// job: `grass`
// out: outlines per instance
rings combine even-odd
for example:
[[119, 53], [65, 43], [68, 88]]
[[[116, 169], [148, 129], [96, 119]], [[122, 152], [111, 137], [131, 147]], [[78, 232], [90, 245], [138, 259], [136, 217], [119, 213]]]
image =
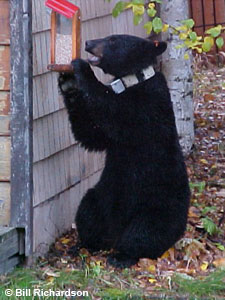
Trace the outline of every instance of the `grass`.
[[[186, 293], [190, 295], [190, 299], [200, 299], [206, 296], [210, 299], [225, 299], [225, 269], [221, 269], [214, 272], [208, 276], [206, 277], [195, 279], [196, 280], [191, 279], [187, 279], [183, 278], [178, 274], [174, 277], [174, 281], [178, 286], [178, 291], [181, 293]], [[219, 298], [221, 294], [223, 298]]]
[[[102, 300], [143, 299], [139, 297], [141, 293], [139, 291], [135, 291], [131, 289], [126, 289], [122, 290], [114, 286], [114, 284], [104, 279], [106, 271], [102, 271], [101, 274], [96, 274], [96, 270], [88, 267], [82, 270], [57, 270], [45, 274], [41, 269], [37, 268], [36, 270], [32, 269], [17, 268], [15, 271], [7, 276], [0, 277], [0, 299], [3, 300], [51, 300], [64, 300], [69, 299], [63, 296], [56, 297], [50, 296], [32, 296], [33, 292], [33, 289], [47, 290], [56, 290], [65, 291], [72, 290], [89, 291], [89, 297], [83, 297], [71, 298], [74, 299], [92, 299], [91, 294], [98, 295]], [[31, 295], [15, 295], [16, 290], [23, 290], [25, 294], [25, 290], [31, 290]], [[14, 291], [14, 295], [9, 297], [4, 294], [7, 289]]]
[[[3, 300], [41, 300], [47, 299], [50, 300], [63, 300], [68, 298], [61, 296], [57, 297], [49, 296], [32, 296], [33, 292], [31, 292], [31, 296], [27, 296], [23, 295], [19, 296], [15, 296], [15, 292], [19, 289], [25, 291], [25, 289], [32, 291], [34, 288], [42, 290], [59, 290], [63, 291], [71, 289], [72, 290], [83, 290], [87, 284], [87, 279], [82, 271], [72, 271], [68, 272], [64, 271], [48, 273], [50, 274], [45, 276], [45, 274], [41, 269], [37, 268], [36, 270], [32, 269], [17, 268], [14, 272], [5, 277], [2, 278], [2, 284], [0, 284], [0, 299]], [[7, 297], [4, 292], [8, 289], [14, 291], [14, 295]], [[92, 299], [87, 297], [82, 299]]]
[[130, 299], [134, 300], [149, 299], [167, 299], [174, 300], [178, 298], [174, 295], [189, 295], [187, 299], [193, 300], [202, 299], [224, 299], [225, 291], [225, 269], [218, 270], [206, 277], [195, 279], [183, 278], [179, 273], [173, 277], [172, 281], [174, 288], [174, 293], [171, 291], [163, 291], [159, 297], [155, 296], [151, 296], [143, 290], [139, 288], [137, 283], [132, 275], [132, 270], [126, 270], [121, 272], [121, 276], [117, 273], [105, 270], [96, 271], [95, 268], [88, 268], [73, 270], [57, 270], [45, 271], [37, 266], [37, 269], [29, 269], [19, 268], [7, 276], [0, 277], [0, 300], [65, 300], [69, 298], [65, 296], [54, 297], [50, 296], [24, 296], [26, 295], [17, 296], [13, 295], [8, 298], [5, 294], [5, 289], [12, 289], [15, 294], [16, 289], [31, 290], [37, 288], [45, 291], [52, 290], [68, 291], [70, 289], [72, 290], [89, 291], [89, 297], [76, 297], [71, 299], [93, 299], [92, 295], [98, 296], [101, 300], [126, 300]]

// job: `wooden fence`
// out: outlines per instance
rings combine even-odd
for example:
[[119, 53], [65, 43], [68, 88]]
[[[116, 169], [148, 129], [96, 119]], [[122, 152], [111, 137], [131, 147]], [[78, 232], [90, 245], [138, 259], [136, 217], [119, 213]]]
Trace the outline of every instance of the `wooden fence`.
[[[195, 22], [195, 26], [194, 28], [198, 35], [203, 35], [205, 31], [206, 30], [219, 24], [224, 25], [225, 25], [225, 0], [190, 0], [190, 10], [191, 16], [194, 20]], [[218, 51], [215, 46], [215, 51]], [[225, 50], [225, 47], [222, 49]], [[225, 35], [223, 35], [224, 37], [225, 39]]]

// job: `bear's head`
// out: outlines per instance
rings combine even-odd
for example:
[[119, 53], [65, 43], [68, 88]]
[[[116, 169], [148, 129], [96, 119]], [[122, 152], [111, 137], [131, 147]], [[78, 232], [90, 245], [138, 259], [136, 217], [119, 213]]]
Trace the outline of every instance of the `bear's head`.
[[86, 41], [86, 45], [85, 50], [94, 56], [89, 58], [89, 63], [94, 66], [101, 68], [105, 73], [110, 74], [116, 77], [122, 77], [126, 75], [133, 74], [154, 64], [157, 56], [161, 54], [166, 50], [167, 46], [166, 42], [153, 42], [147, 39], [129, 35], [112, 35], [105, 38]]

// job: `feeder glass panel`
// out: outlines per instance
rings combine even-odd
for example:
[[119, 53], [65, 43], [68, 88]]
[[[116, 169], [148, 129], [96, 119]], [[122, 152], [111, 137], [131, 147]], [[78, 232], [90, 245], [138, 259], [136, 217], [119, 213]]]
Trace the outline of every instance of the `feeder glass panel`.
[[72, 59], [72, 19], [67, 18], [62, 15], [57, 13], [56, 16], [56, 32], [55, 53], [55, 63], [58, 64], [70, 64]]

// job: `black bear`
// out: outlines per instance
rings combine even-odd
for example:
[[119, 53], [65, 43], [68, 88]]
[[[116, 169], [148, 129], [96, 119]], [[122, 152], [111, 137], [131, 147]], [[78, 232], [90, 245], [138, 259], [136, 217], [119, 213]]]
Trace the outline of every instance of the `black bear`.
[[[149, 40], [127, 35], [113, 35], [105, 38], [87, 41], [85, 50], [92, 55], [88, 61], [77, 59], [71, 62], [75, 73], [71, 74], [62, 73], [59, 78], [59, 86], [64, 99], [75, 138], [90, 151], [106, 151], [105, 167], [98, 183], [88, 191], [81, 201], [76, 217], [76, 223], [81, 245], [93, 251], [113, 249], [112, 254], [108, 258], [109, 263], [120, 268], [132, 266], [142, 257], [155, 259], [160, 256], [178, 240], [185, 231], [190, 194], [186, 169], [178, 138], [170, 95], [165, 78], [162, 73], [154, 71], [153, 66], [157, 56], [164, 52], [167, 46], [165, 42], [153, 42]], [[97, 80], [89, 64], [100, 68], [115, 77], [112, 83], [105, 85]]]

